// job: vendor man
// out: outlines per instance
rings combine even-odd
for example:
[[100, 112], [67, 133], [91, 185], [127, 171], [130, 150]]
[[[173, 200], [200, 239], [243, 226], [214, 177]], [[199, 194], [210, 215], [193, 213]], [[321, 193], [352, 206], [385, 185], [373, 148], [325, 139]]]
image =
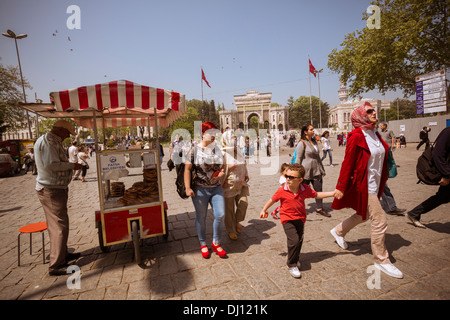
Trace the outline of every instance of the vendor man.
[[38, 173], [36, 181], [36, 190], [45, 214], [50, 241], [50, 250], [49, 275], [62, 275], [66, 274], [66, 268], [69, 261], [77, 259], [81, 254], [69, 254], [67, 251], [67, 245], [69, 230], [69, 219], [67, 210], [68, 192], [68, 186], [71, 181], [73, 170], [81, 169], [81, 164], [69, 162], [67, 154], [61, 142], [65, 139], [76, 134], [72, 126], [69, 122], [62, 120], [58, 120], [53, 126], [52, 130], [39, 138], [34, 145], [35, 153], [35, 160]]

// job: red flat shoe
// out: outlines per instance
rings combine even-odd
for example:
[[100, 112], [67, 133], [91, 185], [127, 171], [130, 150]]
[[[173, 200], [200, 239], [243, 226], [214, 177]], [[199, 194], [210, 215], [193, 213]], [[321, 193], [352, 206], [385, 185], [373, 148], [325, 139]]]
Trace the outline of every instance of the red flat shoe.
[[[213, 242], [212, 245], [213, 251], [217, 253], [218, 254], [220, 258], [222, 258], [226, 257], [227, 254], [220, 245], [215, 245]], [[219, 249], [223, 249], [221, 251], [217, 250]]]
[[[208, 259], [210, 256], [209, 250], [207, 246], [205, 245], [206, 246], [201, 246], [201, 253], [203, 258]], [[205, 247], [207, 250], [205, 253], [203, 250]]]

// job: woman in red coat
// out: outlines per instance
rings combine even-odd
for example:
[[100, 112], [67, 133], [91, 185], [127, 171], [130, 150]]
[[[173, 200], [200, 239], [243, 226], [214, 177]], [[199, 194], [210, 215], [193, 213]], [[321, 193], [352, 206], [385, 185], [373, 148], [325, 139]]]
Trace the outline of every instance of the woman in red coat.
[[379, 200], [387, 180], [387, 159], [389, 147], [375, 130], [376, 118], [376, 111], [369, 102], [365, 103], [353, 111], [351, 118], [354, 130], [348, 134], [347, 144], [344, 159], [336, 187], [335, 198], [332, 205], [332, 209], [352, 208], [357, 212], [342, 222], [330, 231], [340, 248], [347, 249], [347, 244], [343, 238], [349, 231], [357, 225], [371, 219], [371, 247], [375, 262], [374, 266], [389, 275], [400, 279], [404, 275], [390, 262], [388, 252], [385, 245], [385, 234], [387, 227], [386, 214], [381, 207]]

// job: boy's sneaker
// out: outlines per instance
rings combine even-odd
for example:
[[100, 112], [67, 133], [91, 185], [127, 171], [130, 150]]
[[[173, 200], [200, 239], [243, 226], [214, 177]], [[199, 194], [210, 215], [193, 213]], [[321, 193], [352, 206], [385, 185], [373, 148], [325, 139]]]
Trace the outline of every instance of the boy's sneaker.
[[332, 234], [336, 241], [340, 248], [341, 247], [343, 249], [347, 249], [348, 247], [348, 246], [344, 238], [340, 236], [336, 233], [335, 228], [334, 228], [329, 232]]
[[403, 278], [403, 275], [401, 271], [392, 264], [391, 263], [383, 264], [374, 263], [374, 266], [378, 269], [382, 271], [388, 275], [392, 277], [398, 278], [401, 279]]
[[301, 276], [300, 269], [299, 271], [298, 267], [289, 267], [289, 271], [292, 277], [296, 278], [300, 278]]

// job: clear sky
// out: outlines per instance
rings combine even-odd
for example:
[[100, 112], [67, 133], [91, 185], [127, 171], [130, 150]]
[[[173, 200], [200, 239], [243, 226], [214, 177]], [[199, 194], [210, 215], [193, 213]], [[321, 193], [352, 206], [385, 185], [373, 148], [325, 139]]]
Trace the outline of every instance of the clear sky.
[[[289, 97], [309, 96], [308, 65], [308, 55], [316, 69], [325, 69], [320, 77], [320, 98], [331, 106], [338, 103], [339, 77], [327, 68], [328, 55], [333, 48], [339, 48], [346, 34], [366, 27], [362, 15], [370, 4], [369, 0], [161, 0], [69, 0], [0, 0], [0, 31], [12, 30], [17, 34], [26, 33], [28, 37], [18, 41], [23, 74], [29, 81], [33, 89], [27, 89], [28, 102], [34, 101], [34, 95], [48, 103], [49, 92], [123, 79], [154, 87], [169, 89], [185, 94], [187, 99], [201, 99], [201, 66], [212, 88], [203, 85], [203, 98], [224, 104], [226, 108], [233, 108], [234, 96], [252, 90], [272, 93], [272, 101], [284, 105]], [[18, 65], [14, 41], [1, 35], [0, 40], [0, 62], [4, 65]], [[65, 13], [70, 5], [77, 5], [80, 9], [80, 29], [70, 30], [66, 24], [72, 13]], [[311, 95], [319, 96], [318, 81], [311, 75]], [[366, 93], [365, 98], [384, 98], [378, 92]], [[385, 99], [401, 97], [401, 93], [387, 93]]]

